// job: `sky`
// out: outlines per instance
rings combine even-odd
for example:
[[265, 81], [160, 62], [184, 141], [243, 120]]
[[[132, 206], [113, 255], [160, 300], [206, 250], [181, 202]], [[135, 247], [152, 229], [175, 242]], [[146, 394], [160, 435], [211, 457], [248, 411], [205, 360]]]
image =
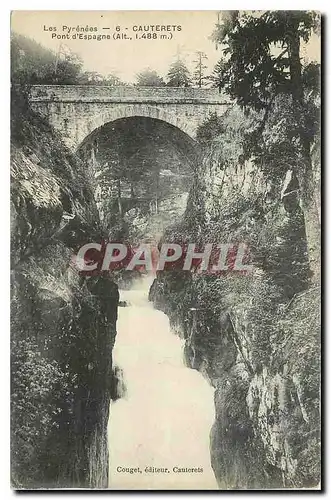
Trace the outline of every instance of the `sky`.
[[[177, 55], [184, 59], [189, 69], [193, 68], [196, 57], [195, 51], [204, 51], [208, 57], [206, 63], [210, 73], [221, 56], [221, 51], [216, 49], [215, 43], [211, 41], [210, 36], [217, 22], [217, 11], [13, 11], [12, 16], [12, 30], [29, 37], [55, 52], [59, 51], [61, 44], [61, 51], [65, 51], [67, 47], [83, 59], [85, 69], [105, 75], [111, 73], [115, 74], [125, 81], [134, 82], [137, 73], [148, 67], [157, 71], [161, 76], [165, 76], [171, 63], [176, 59]], [[110, 34], [111, 40], [79, 40], [71, 39], [59, 40], [54, 36], [68, 34], [68, 29], [63, 27], [73, 28], [78, 26], [83, 27], [97, 27], [97, 32], [86, 32], [86, 34]], [[136, 39], [136, 34], [140, 37], [143, 32], [137, 31], [139, 26], [149, 26], [151, 25], [170, 26], [171, 31], [156, 31], [157, 39]], [[133, 39], [113, 39], [113, 35], [117, 33], [116, 26], [121, 26], [120, 32]], [[173, 39], [161, 39], [160, 35], [165, 34]], [[176, 27], [181, 25], [181, 31]], [[71, 31], [70, 37], [76, 31]]]

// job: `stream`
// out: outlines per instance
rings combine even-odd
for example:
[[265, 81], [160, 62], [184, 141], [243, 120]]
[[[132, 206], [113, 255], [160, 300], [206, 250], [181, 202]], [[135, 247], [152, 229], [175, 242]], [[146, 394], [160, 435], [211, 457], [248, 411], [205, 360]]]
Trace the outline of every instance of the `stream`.
[[122, 371], [125, 390], [121, 398], [111, 404], [108, 429], [109, 449], [109, 489], [219, 489], [210, 464], [209, 435], [214, 419], [214, 390], [199, 372], [186, 367], [183, 361], [183, 341], [170, 330], [168, 317], [164, 313], [157, 310], [148, 301], [148, 291], [153, 279], [145, 279], [130, 290], [121, 291], [120, 300], [127, 302], [128, 306], [119, 308], [116, 343], [113, 352], [114, 366], [118, 366]]

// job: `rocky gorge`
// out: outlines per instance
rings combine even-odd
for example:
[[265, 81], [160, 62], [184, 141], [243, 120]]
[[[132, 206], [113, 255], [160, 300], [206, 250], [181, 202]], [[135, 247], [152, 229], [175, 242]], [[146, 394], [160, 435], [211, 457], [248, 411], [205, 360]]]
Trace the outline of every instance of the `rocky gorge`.
[[[220, 489], [318, 487], [320, 474], [320, 419], [319, 390], [320, 345], [319, 288], [311, 279], [308, 262], [303, 217], [298, 198], [293, 172], [286, 172], [272, 179], [250, 162], [241, 162], [242, 147], [237, 108], [233, 108], [225, 118], [227, 131], [223, 137], [221, 154], [204, 154], [204, 160], [198, 168], [189, 198], [186, 214], [181, 222], [170, 227], [164, 236], [164, 241], [185, 245], [188, 241], [197, 241], [203, 246], [206, 242], [235, 243], [244, 241], [248, 245], [253, 272], [245, 274], [226, 272], [221, 275], [180, 271], [159, 271], [150, 291], [150, 300], [170, 317], [170, 326], [185, 340], [184, 352], [187, 365], [203, 373], [215, 390], [215, 404], [216, 418], [211, 431], [211, 461]], [[227, 149], [227, 164], [220, 157]]]
[[[218, 61], [210, 75], [205, 74], [207, 55], [199, 50], [192, 82], [189, 70], [179, 56], [171, 63], [165, 80], [152, 67], [124, 82], [115, 74], [101, 74], [86, 69], [84, 57], [54, 45], [54, 52], [31, 38], [20, 32], [29, 14], [12, 12], [12, 22], [11, 59], [11, 477], [13, 489], [63, 488], [130, 489], [204, 489], [232, 490], [269, 489], [320, 489], [321, 465], [320, 205], [321, 177], [320, 14], [309, 11], [218, 11], [216, 26], [212, 21], [208, 40], [220, 48]], [[160, 248], [165, 244], [176, 244], [183, 250], [194, 244], [197, 252], [210, 245], [242, 245], [247, 251], [244, 260], [252, 269], [236, 271], [231, 250], [227, 257], [228, 270], [204, 272], [197, 262], [186, 272], [181, 266], [167, 267], [141, 279], [141, 266], [132, 271], [119, 269], [80, 273], [74, 263], [95, 259], [86, 253], [76, 259], [78, 250], [93, 241], [99, 257], [109, 241], [133, 250], [141, 244]], [[204, 469], [204, 475], [189, 477], [175, 471], [188, 468]], [[164, 481], [148, 475], [155, 468], [170, 470]], [[128, 58], [117, 55], [119, 72]], [[156, 51], [149, 64], [162, 60]], [[131, 473], [138, 468], [139, 480]], [[128, 468], [129, 480], [122, 475]], [[107, 63], [113, 54], [107, 50]]]
[[117, 286], [107, 277], [81, 277], [70, 263], [72, 257], [83, 242], [92, 237], [98, 240], [103, 236], [92, 191], [81, 163], [66, 148], [48, 124], [30, 110], [22, 92], [12, 95], [12, 153], [11, 209], [12, 227], [11, 313], [12, 351], [11, 365], [12, 417], [12, 483], [15, 488], [108, 487], [108, 459], [107, 428], [112, 377], [111, 352], [115, 340], [118, 296]]
[[[183, 340], [186, 366], [201, 372], [215, 390], [215, 420], [211, 430], [211, 462], [220, 489], [317, 487], [320, 473], [319, 344], [319, 289], [310, 279], [302, 213], [295, 192], [295, 180], [291, 172], [271, 181], [249, 161], [242, 164], [234, 157], [227, 168], [220, 169], [213, 156], [205, 154], [202, 162], [197, 165], [184, 216], [166, 230], [160, 240], [184, 245], [190, 241], [247, 243], [254, 268], [252, 273], [211, 275], [178, 270], [158, 272], [149, 292], [150, 301], [169, 317], [171, 327]], [[87, 241], [97, 241], [107, 237], [100, 220], [91, 185], [82, 160], [70, 153], [50, 126], [30, 110], [22, 96], [14, 95], [12, 127], [12, 482], [16, 488], [53, 487], [108, 488], [108, 455], [107, 430], [110, 399], [119, 397], [113, 390], [112, 354], [116, 333], [118, 287], [108, 276], [80, 276], [70, 263], [78, 248]], [[233, 121], [232, 110], [225, 119]], [[240, 155], [240, 148], [234, 148], [234, 155]]]

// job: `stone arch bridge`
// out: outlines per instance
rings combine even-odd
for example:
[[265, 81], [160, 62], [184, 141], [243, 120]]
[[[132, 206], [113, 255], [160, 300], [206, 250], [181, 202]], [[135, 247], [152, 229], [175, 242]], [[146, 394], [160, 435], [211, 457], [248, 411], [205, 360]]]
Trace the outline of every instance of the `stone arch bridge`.
[[61, 134], [65, 142], [72, 150], [76, 150], [87, 137], [98, 128], [108, 123], [122, 118], [135, 117], [148, 117], [166, 122], [178, 128], [195, 140], [197, 129], [210, 114], [215, 112], [220, 115], [224, 113], [230, 104], [229, 100], [215, 89], [157, 87], [123, 87], [63, 85], [36, 85], [31, 87], [30, 96], [30, 102], [33, 109], [47, 118], [52, 126]]

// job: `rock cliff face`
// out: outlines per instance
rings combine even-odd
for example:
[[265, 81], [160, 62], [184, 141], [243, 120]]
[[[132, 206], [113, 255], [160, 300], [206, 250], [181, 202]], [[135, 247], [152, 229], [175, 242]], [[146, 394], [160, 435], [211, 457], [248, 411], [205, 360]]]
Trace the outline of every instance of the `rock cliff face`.
[[82, 163], [67, 150], [53, 131], [41, 118], [30, 111], [21, 95], [14, 95], [12, 101], [12, 207], [11, 211], [12, 227], [12, 326], [12, 485], [17, 488], [48, 487], [108, 487], [108, 462], [107, 429], [111, 384], [111, 354], [116, 332], [118, 294], [117, 285], [104, 278], [85, 278], [79, 275], [70, 264], [73, 255], [82, 244], [88, 241], [98, 241], [103, 236], [98, 223], [98, 214]]
[[211, 461], [221, 489], [302, 487], [315, 487], [319, 484], [320, 440], [319, 389], [320, 352], [319, 341], [319, 290], [310, 285], [302, 214], [289, 175], [283, 180], [269, 184], [261, 172], [255, 170], [249, 163], [238, 168], [213, 169], [212, 161], [207, 159], [193, 186], [185, 219], [178, 225], [171, 228], [164, 236], [164, 241], [182, 243], [188, 242], [205, 243], [247, 242], [254, 271], [248, 274], [225, 273], [221, 276], [207, 275], [181, 271], [159, 271], [150, 291], [150, 300], [169, 316], [173, 328], [185, 341], [185, 356], [188, 366], [201, 371], [215, 388], [215, 404], [216, 418], [211, 433]]

